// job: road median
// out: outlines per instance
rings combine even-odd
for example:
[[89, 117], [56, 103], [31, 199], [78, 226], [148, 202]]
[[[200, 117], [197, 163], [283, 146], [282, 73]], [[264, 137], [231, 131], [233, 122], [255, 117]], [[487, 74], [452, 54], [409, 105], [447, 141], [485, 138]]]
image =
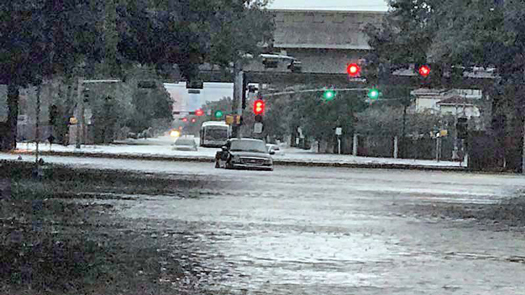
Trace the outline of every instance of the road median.
[[[460, 166], [437, 165], [412, 163], [390, 163], [368, 162], [325, 161], [318, 159], [279, 159], [274, 158], [274, 165], [279, 166], [323, 167], [357, 168], [380, 169], [422, 170], [427, 171], [468, 171], [468, 168]], [[42, 151], [38, 154], [45, 156], [76, 157], [87, 158], [99, 158], [118, 159], [133, 160], [156, 161], [191, 162], [197, 162], [214, 163], [214, 156], [198, 155], [185, 156], [179, 155], [138, 154], [137, 154], [93, 152], [87, 152], [49, 151]], [[17, 150], [10, 153], [18, 155], [34, 155], [35, 151]]]

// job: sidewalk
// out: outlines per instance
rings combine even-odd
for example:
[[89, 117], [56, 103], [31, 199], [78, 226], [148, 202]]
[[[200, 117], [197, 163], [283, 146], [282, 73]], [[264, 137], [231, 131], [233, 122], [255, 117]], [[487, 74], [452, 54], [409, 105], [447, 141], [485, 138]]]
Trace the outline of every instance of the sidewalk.
[[[43, 144], [39, 145], [40, 155], [72, 156], [87, 157], [110, 158], [156, 160], [187, 161], [213, 162], [217, 148], [205, 148], [199, 147], [199, 151], [181, 151], [173, 150], [171, 145], [172, 139], [167, 137], [163, 138], [131, 140], [109, 145], [93, 145], [83, 146], [77, 150], [74, 145], [67, 146]], [[319, 166], [336, 167], [352, 167], [398, 169], [443, 170], [466, 170], [466, 166], [460, 166], [459, 162], [441, 161], [384, 158], [356, 157], [349, 155], [318, 154], [311, 151], [292, 148], [283, 148], [273, 157], [275, 165]], [[34, 154], [36, 147], [35, 143], [19, 143], [15, 154]]]

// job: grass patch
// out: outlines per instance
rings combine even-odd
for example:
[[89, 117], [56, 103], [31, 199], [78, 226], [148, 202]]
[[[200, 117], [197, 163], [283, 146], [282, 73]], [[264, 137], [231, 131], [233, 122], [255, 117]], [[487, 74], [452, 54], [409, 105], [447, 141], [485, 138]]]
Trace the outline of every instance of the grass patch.
[[83, 235], [38, 233], [22, 230], [3, 237], [4, 243], [0, 244], [0, 281], [0, 290], [2, 294], [25, 294], [32, 291], [36, 294], [157, 294], [198, 294], [192, 291], [182, 293], [177, 283], [187, 275], [177, 260], [167, 259], [168, 255], [167, 250], [162, 251], [159, 244], [148, 241], [146, 235], [138, 233], [127, 233], [125, 237], [116, 233], [120, 240], [104, 237], [100, 231], [95, 234], [91, 233], [89, 238]]
[[63, 166], [45, 166], [44, 177], [40, 180], [32, 178], [33, 164], [18, 162], [0, 162], [0, 178], [9, 179], [11, 190], [10, 197], [0, 198], [0, 294], [56, 294], [60, 295], [85, 294], [103, 294], [107, 295], [128, 294], [188, 294], [208, 294], [197, 282], [191, 268], [195, 263], [181, 263], [184, 257], [190, 257], [189, 249], [180, 252], [182, 240], [176, 237], [162, 238], [166, 235], [155, 228], [146, 230], [137, 229], [135, 224], [110, 214], [114, 209], [112, 205], [94, 202], [73, 202], [72, 199], [105, 199], [124, 198], [120, 195], [138, 194], [157, 195], [174, 194], [206, 187], [210, 183], [199, 180], [185, 180], [126, 172], [89, 169], [75, 169]]
[[41, 180], [37, 180], [32, 177], [34, 167], [34, 163], [0, 161], [0, 178], [9, 178], [11, 182], [12, 197], [16, 199], [38, 199], [61, 198], [112, 198], [107, 194], [134, 195], [179, 195], [183, 192], [208, 188], [216, 188], [221, 184], [205, 179], [176, 179], [165, 175], [134, 173], [128, 171], [102, 170], [78, 168], [56, 165], [47, 165], [43, 167], [43, 176]]
[[464, 220], [474, 220], [479, 223], [486, 225], [495, 225], [499, 227], [510, 228], [525, 228], [525, 197], [517, 197], [502, 201], [496, 204], [460, 204], [438, 203], [434, 203], [430, 205], [418, 205], [413, 210], [419, 215], [423, 215], [441, 218], [446, 218]]

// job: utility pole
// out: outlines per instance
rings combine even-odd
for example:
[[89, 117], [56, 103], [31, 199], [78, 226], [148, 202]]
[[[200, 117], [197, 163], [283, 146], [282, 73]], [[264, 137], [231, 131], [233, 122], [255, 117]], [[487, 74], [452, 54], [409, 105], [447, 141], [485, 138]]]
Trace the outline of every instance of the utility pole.
[[401, 158], [405, 158], [407, 154], [406, 149], [406, 142], [405, 138], [406, 134], [406, 123], [407, 109], [408, 107], [405, 103], [403, 111], [402, 125], [401, 148]]
[[41, 85], [37, 86], [36, 97], [37, 101], [36, 102], [36, 128], [35, 132], [36, 152], [36, 164], [38, 168], [39, 162], [39, 153], [40, 127], [39, 120], [40, 122], [41, 101], [41, 96], [40, 98], [41, 92]]
[[[455, 130], [453, 140], [453, 145], [454, 143], [453, 150], [452, 159], [455, 160], [459, 159], [458, 150], [458, 132], [456, 127]], [[457, 126], [458, 122], [458, 106], [457, 103], [455, 107], [454, 122], [454, 126]]]
[[84, 122], [83, 118], [84, 112], [84, 105], [82, 94], [83, 80], [85, 80], [81, 77], [78, 78], [77, 93], [77, 116], [80, 118], [77, 118], [77, 122], [76, 127], [77, 127], [76, 138], [76, 148], [79, 149], [81, 148], [81, 142], [82, 132]]
[[525, 174], [525, 121], [524, 119], [523, 134], [523, 140], [522, 157], [522, 174]]

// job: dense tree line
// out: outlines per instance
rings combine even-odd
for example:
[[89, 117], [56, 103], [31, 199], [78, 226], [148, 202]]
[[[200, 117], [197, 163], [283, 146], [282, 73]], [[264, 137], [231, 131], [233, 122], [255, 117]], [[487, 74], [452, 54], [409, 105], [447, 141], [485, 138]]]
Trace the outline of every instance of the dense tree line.
[[[193, 80], [198, 74], [198, 66], [203, 63], [216, 64], [226, 68], [235, 60], [247, 53], [257, 53], [260, 44], [271, 36], [272, 23], [269, 17], [262, 9], [265, 1], [253, 0], [232, 1], [226, 0], [71, 0], [15, 0], [0, 2], [0, 84], [8, 84], [8, 121], [0, 126], [0, 149], [7, 150], [15, 148], [18, 110], [19, 90], [24, 87], [41, 85], [45, 81], [59, 81], [64, 85], [55, 89], [65, 103], [59, 107], [65, 115], [71, 108], [79, 76], [92, 79], [112, 77], [121, 78], [124, 82], [137, 66], [148, 66], [155, 69], [154, 78], [173, 77], [174, 69], [178, 69], [183, 77]], [[151, 111], [138, 106], [138, 116]], [[152, 95], [138, 92], [133, 101], [138, 103], [138, 97]], [[165, 105], [161, 105], [165, 109], [170, 109]]]
[[493, 68], [496, 78], [493, 85], [483, 90], [492, 101], [492, 115], [491, 134], [496, 140], [496, 148], [494, 156], [507, 163], [507, 168], [519, 169], [522, 140], [524, 113], [525, 108], [523, 83], [524, 75], [525, 25], [522, 20], [525, 15], [525, 4], [521, 1], [510, 1], [478, 0], [474, 1], [454, 0], [390, 0], [391, 9], [381, 25], [368, 26], [367, 30], [373, 50], [368, 57], [371, 78], [375, 77], [375, 82], [379, 82], [395, 70], [410, 64], [432, 63], [431, 86], [439, 87], [445, 75], [452, 79], [462, 79], [464, 72], [472, 72], [476, 67]]

